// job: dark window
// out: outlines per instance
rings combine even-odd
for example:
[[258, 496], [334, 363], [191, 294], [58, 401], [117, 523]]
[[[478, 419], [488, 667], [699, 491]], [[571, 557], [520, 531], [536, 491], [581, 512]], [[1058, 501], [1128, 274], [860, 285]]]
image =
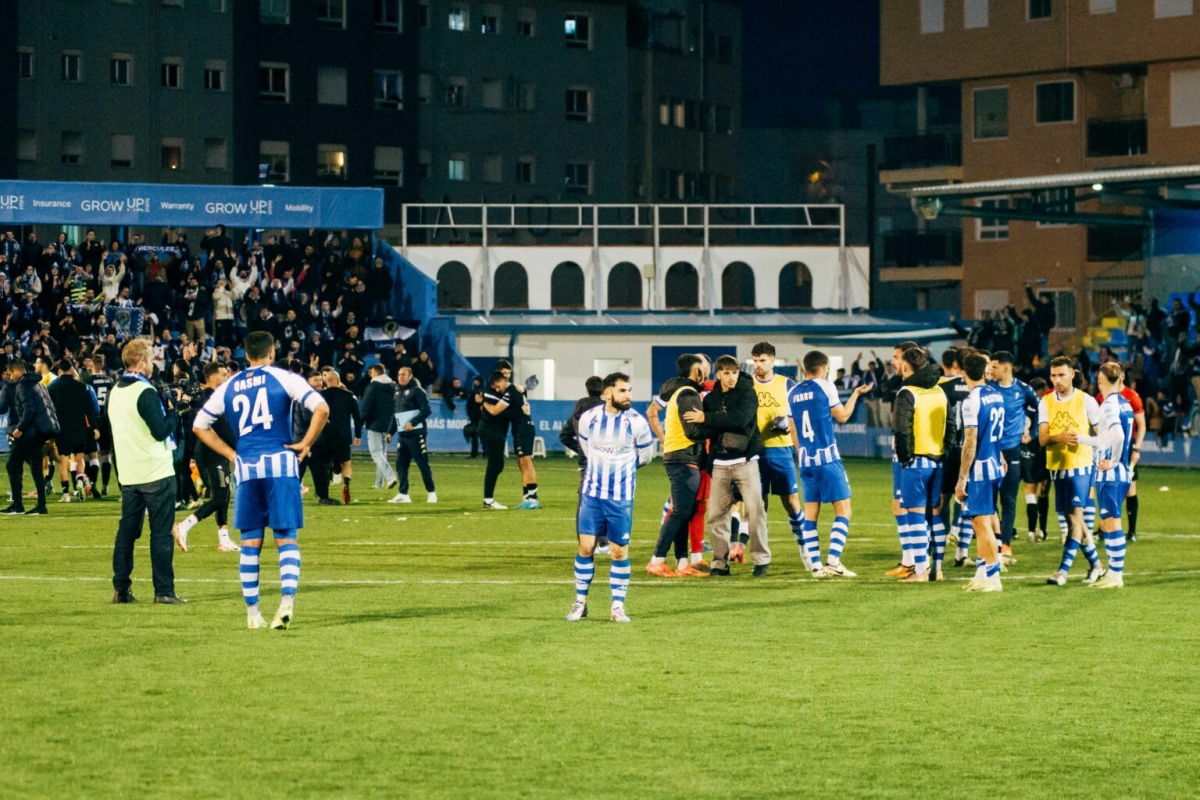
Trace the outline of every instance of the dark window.
[[551, 278], [551, 307], [555, 309], [582, 309], [585, 304], [585, 285], [583, 269], [575, 262], [563, 262], [554, 269]]
[[519, 263], [510, 261], [502, 264], [498, 267], [494, 276], [493, 305], [495, 309], [528, 309], [528, 278], [525, 268]]
[[1037, 123], [1049, 123], [1073, 122], [1075, 117], [1075, 81], [1062, 81], [1058, 82], [1039, 84], [1036, 88]]
[[466, 266], [460, 262], [454, 261], [444, 264], [438, 271], [437, 279], [438, 307], [444, 310], [462, 310], [472, 308], [472, 289], [470, 272]]
[[591, 122], [591, 91], [586, 89], [567, 89], [565, 97], [565, 117], [567, 121]]
[[623, 262], [614, 266], [609, 273], [607, 283], [607, 308], [612, 309], [642, 309], [642, 276], [637, 266], [629, 262]]
[[747, 309], [756, 307], [755, 276], [750, 266], [742, 262], [734, 262], [726, 267], [722, 275], [722, 308], [729, 309]]
[[791, 262], [783, 267], [779, 276], [779, 309], [812, 309], [812, 279], [811, 274], [807, 266], [799, 262]]
[[666, 291], [666, 308], [671, 309], [695, 309], [699, 307], [699, 284], [698, 273], [694, 266], [686, 262], [678, 262], [670, 267], [665, 277]]
[[402, 11], [401, 6], [402, 0], [374, 0], [374, 9], [373, 22], [375, 31], [400, 32], [402, 28]]
[[1033, 20], [1050, 18], [1052, 15], [1052, 0], [1028, 0], [1028, 19]]

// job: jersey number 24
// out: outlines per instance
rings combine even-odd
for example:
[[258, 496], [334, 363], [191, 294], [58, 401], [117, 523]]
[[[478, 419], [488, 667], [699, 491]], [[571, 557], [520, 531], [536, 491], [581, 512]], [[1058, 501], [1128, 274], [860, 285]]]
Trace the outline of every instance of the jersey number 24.
[[255, 395], [252, 403], [248, 395], [237, 394], [233, 399], [233, 409], [239, 416], [239, 436], [243, 436], [251, 432], [255, 426], [260, 426], [265, 430], [271, 430], [273, 420], [268, 407], [266, 388], [259, 388]]

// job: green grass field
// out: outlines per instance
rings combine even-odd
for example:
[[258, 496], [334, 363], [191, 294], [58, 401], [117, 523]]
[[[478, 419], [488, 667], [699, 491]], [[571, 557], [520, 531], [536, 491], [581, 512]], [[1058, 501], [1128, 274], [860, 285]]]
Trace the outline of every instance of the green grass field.
[[[778, 505], [770, 523], [775, 559], [769, 577], [755, 580], [743, 566], [729, 580], [644, 580], [667, 483], [658, 463], [641, 472], [627, 627], [608, 622], [607, 563], [598, 557], [590, 621], [563, 623], [572, 598], [574, 467], [562, 458], [538, 463], [543, 511], [481, 512], [482, 463], [441, 456], [435, 463], [440, 505], [387, 506], [363, 463], [350, 508], [308, 507], [296, 620], [289, 632], [246, 631], [235, 555], [217, 554], [212, 521], [192, 531], [190, 554], [176, 553], [175, 568], [185, 607], [154, 607], [145, 539], [139, 544], [134, 607], [109, 605], [116, 502], [51, 507], [51, 517], [0, 520], [0, 797], [623, 797], [1200, 797], [1200, 639], [1195, 605], [1200, 579], [1200, 473], [1143, 469], [1141, 537], [1129, 550], [1124, 591], [1100, 592], [1081, 586], [1079, 563], [1066, 589], [1043, 585], [1059, 558], [1057, 539], [1034, 547], [1021, 538], [1002, 595], [964, 595], [961, 569], [939, 585], [894, 585], [881, 574], [897, 561], [898, 545], [889, 510], [890, 471], [883, 462], [850, 462], [856, 513], [844, 562], [862, 576], [852, 581], [812, 581], [803, 571]], [[272, 614], [279, 595], [275, 553], [263, 549], [263, 611]], [[501, 478], [500, 501], [517, 501], [515, 462]]]

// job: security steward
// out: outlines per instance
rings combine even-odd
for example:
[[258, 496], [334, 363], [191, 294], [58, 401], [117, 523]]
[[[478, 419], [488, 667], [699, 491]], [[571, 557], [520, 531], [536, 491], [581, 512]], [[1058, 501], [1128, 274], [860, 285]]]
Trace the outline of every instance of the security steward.
[[[399, 481], [398, 493], [389, 503], [411, 503], [409, 493], [409, 466], [415, 462], [420, 473], [427, 495], [427, 503], [437, 503], [437, 497], [427, 449], [427, 432], [426, 421], [432, 413], [428, 398], [419, 381], [414, 378], [410, 366], [401, 366], [397, 373], [397, 381], [394, 391], [394, 417], [387, 441], [391, 441], [391, 434], [398, 434], [397, 445], [397, 465], [396, 470]], [[415, 416], [405, 420], [401, 426], [398, 422], [399, 415], [416, 412]]]

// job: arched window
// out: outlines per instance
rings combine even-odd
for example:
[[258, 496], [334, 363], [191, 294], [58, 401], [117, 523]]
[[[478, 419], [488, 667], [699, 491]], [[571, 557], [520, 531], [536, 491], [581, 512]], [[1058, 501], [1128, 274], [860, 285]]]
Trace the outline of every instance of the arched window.
[[607, 308], [612, 309], [641, 309], [643, 305], [642, 294], [642, 276], [640, 270], [633, 264], [629, 262], [621, 262], [614, 266], [609, 273], [607, 283]]
[[699, 279], [697, 271], [689, 262], [677, 262], [668, 269], [665, 279], [665, 287], [666, 309], [695, 309], [699, 307]]
[[551, 282], [551, 307], [555, 309], [583, 309], [585, 304], [585, 295], [584, 274], [582, 269], [576, 262], [562, 262], [552, 271]]
[[528, 280], [525, 268], [520, 263], [509, 261], [500, 265], [494, 274], [493, 285], [493, 307], [497, 309], [528, 309]]
[[722, 273], [722, 309], [751, 309], [756, 307], [755, 276], [751, 267], [743, 262], [735, 262], [728, 265]]
[[441, 266], [437, 275], [437, 297], [439, 310], [464, 310], [472, 308], [472, 282], [469, 270], [462, 262], [452, 261]]
[[812, 276], [807, 266], [800, 262], [791, 262], [783, 267], [779, 276], [779, 308], [784, 309], [812, 309]]

